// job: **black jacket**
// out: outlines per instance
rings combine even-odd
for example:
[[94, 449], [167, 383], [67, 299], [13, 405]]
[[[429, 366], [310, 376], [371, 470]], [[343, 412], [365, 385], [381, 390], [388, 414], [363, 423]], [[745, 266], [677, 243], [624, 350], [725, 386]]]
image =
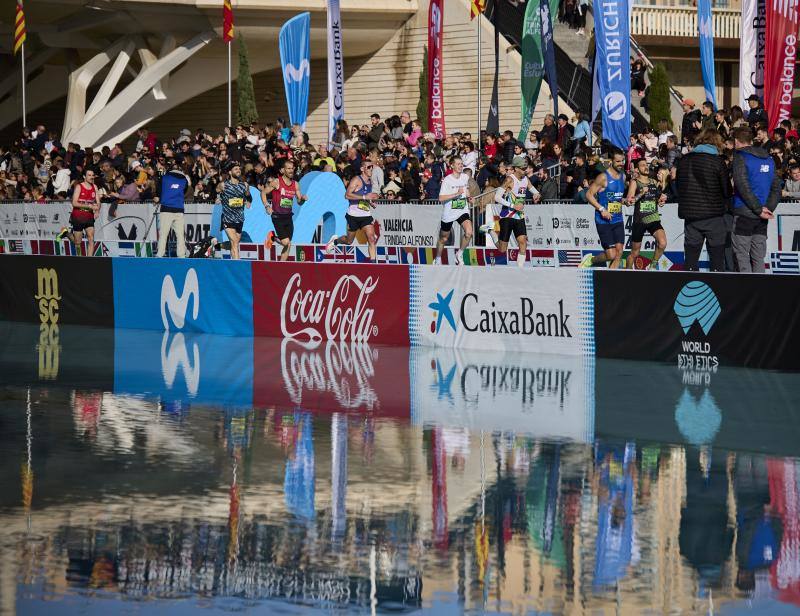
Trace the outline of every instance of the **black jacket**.
[[732, 192], [727, 168], [722, 158], [718, 155], [694, 151], [682, 157], [677, 164], [677, 171], [678, 213], [679, 217], [688, 221], [699, 220], [722, 216], [727, 212], [727, 204]]
[[755, 129], [756, 124], [760, 123], [764, 125], [768, 126], [768, 115], [766, 111], [763, 107], [759, 107], [750, 110], [748, 114], [747, 120], [751, 128]]
[[694, 109], [689, 112], [684, 114], [682, 121], [681, 132], [681, 139], [686, 142], [687, 138], [690, 144], [693, 141], [695, 136], [699, 133], [698, 129], [694, 127], [694, 123], [702, 120], [700, 110], [698, 109]]

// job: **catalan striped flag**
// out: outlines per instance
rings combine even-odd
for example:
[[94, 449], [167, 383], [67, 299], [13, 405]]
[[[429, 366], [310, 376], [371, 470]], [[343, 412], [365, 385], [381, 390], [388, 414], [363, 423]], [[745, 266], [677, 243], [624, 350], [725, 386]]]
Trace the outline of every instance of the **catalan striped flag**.
[[234, 37], [234, 18], [231, 0], [223, 0], [223, 39], [225, 43], [230, 43]]
[[22, 0], [17, 0], [16, 7], [13, 54], [16, 54], [24, 44], [26, 39], [26, 30], [25, 17], [22, 2]]
[[471, 0], [470, 18], [473, 19], [484, 12], [486, 8], [486, 0]]

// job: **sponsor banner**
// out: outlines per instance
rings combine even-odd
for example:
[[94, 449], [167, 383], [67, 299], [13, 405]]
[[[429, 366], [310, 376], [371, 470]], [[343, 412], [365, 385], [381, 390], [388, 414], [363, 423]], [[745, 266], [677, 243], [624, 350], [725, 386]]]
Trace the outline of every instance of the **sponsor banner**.
[[766, 47], [764, 73], [764, 96], [770, 131], [778, 126], [780, 121], [792, 119], [792, 103], [794, 83], [795, 64], [797, 53], [798, 19], [798, 8], [796, 0], [788, 0], [784, 2], [766, 0]]
[[118, 205], [114, 217], [109, 216], [109, 206], [104, 203], [95, 221], [95, 240], [105, 242], [157, 242], [157, 227], [154, 220], [156, 206], [151, 203], [132, 204], [124, 203]]
[[593, 438], [594, 392], [592, 388], [593, 362], [583, 358], [553, 355], [508, 353], [501, 351], [484, 351], [422, 347], [413, 347], [412, 352], [412, 421], [417, 425], [432, 424], [457, 431], [486, 432], [508, 431], [520, 434], [534, 434], [538, 437], [590, 442]]
[[558, 103], [559, 90], [558, 86], [553, 37], [553, 31], [551, 15], [553, 10], [558, 11], [558, 0], [540, 0], [541, 24], [541, 44], [544, 61], [545, 75], [550, 91], [551, 98], [553, 102], [553, 114], [556, 118], [559, 114]]
[[[441, 205], [426, 205], [395, 203], [383, 203], [377, 204], [372, 213], [375, 223], [375, 229], [378, 240], [378, 245], [396, 247], [428, 247], [435, 248], [438, 239], [442, 210]], [[356, 235], [356, 243], [364, 245], [368, 244], [366, 237], [362, 231]], [[460, 238], [460, 225], [456, 233]]]
[[55, 238], [62, 228], [69, 224], [69, 219], [72, 207], [67, 203], [49, 203], [45, 204], [25, 203], [4, 203], [0, 209], [0, 236], [7, 240], [28, 240], [51, 239]]
[[328, 66], [328, 92], [329, 114], [329, 139], [333, 140], [336, 132], [336, 123], [344, 117], [344, 76], [341, 21], [340, 12], [340, 0], [327, 0], [327, 44]]
[[324, 267], [316, 267], [311, 264], [274, 264], [252, 263], [252, 278], [253, 322], [255, 335], [295, 339], [301, 342], [319, 343], [326, 340], [342, 340], [365, 343], [408, 344], [408, 313], [409, 279], [407, 268], [364, 264], [356, 268], [335, 264]]
[[117, 327], [122, 328], [168, 331], [190, 331], [239, 336], [253, 336], [253, 298], [251, 282], [251, 264], [246, 262], [228, 262], [206, 259], [113, 259], [114, 287], [113, 293]]
[[444, 72], [443, 67], [443, 26], [444, 0], [431, 0], [428, 15], [428, 110], [428, 129], [433, 132], [437, 139], [444, 139], [446, 135], [443, 87]]
[[0, 259], [0, 320], [25, 321], [50, 325], [75, 325], [114, 326], [115, 320], [111, 261], [106, 259], [64, 259], [56, 257], [9, 255]]
[[524, 17], [522, 32], [521, 57], [521, 125], [517, 140], [523, 141], [527, 139], [533, 115], [539, 95], [544, 74], [544, 58], [542, 46], [542, 26], [540, 4], [533, 0], [527, 4]]
[[602, 134], [617, 147], [626, 151], [630, 145], [631, 116], [630, 107], [630, 70], [629, 4], [628, 0], [598, 0], [594, 5], [594, 14], [602, 17], [595, 20], [595, 28], [597, 75], [602, 116]]
[[249, 338], [212, 335], [170, 330], [162, 332], [116, 329], [114, 364], [114, 393], [157, 397], [166, 402], [180, 402], [200, 404], [221, 404], [238, 407], [252, 407], [253, 395], [253, 340]]
[[443, 268], [410, 266], [410, 300], [409, 335], [412, 345], [440, 346], [467, 349], [523, 350], [532, 352], [570, 355], [591, 354], [593, 350], [593, 315], [591, 297], [591, 273], [583, 270], [558, 271], [542, 268], [526, 273], [525, 284], [520, 284], [520, 273], [510, 268], [489, 270], [482, 268]]
[[764, 75], [766, 12], [766, 0], [742, 0], [739, 89], [740, 93], [739, 105], [744, 110], [748, 109], [748, 97], [754, 94], [763, 101], [764, 91]]
[[594, 303], [597, 355], [603, 357], [676, 362], [679, 366], [699, 370], [713, 370], [720, 365], [739, 365], [756, 368], [800, 369], [800, 358], [796, 351], [800, 342], [800, 329], [796, 307], [800, 301], [800, 288], [793, 277], [784, 277], [732, 274], [682, 273], [666, 276], [653, 272], [626, 273], [597, 270], [594, 274]]
[[296, 339], [281, 339], [261, 337], [254, 339], [254, 406], [287, 410], [301, 409], [317, 412], [373, 413], [381, 417], [407, 418], [409, 414], [409, 349], [405, 346], [386, 346], [338, 340], [328, 340], [317, 343], [302, 342]]
[[283, 78], [287, 102], [291, 123], [305, 126], [307, 116], [310, 81], [310, 13], [304, 12], [288, 20], [282, 27], [279, 34], [279, 48]]

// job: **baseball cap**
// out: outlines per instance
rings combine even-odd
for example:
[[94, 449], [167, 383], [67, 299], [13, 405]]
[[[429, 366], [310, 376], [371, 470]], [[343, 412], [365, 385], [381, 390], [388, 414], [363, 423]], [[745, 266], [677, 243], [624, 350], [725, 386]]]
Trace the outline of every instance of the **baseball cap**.
[[512, 166], [518, 168], [527, 168], [528, 164], [527, 157], [520, 155], [513, 157]]
[[686, 105], [692, 107], [696, 106], [695, 105], [695, 101], [692, 99], [688, 98], [684, 98], [682, 101], [682, 105]]

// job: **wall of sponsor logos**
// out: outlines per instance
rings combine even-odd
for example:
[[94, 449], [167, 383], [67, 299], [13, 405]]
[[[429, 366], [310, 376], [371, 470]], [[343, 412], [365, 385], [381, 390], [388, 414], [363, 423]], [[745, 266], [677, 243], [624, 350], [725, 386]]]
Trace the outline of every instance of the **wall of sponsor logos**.
[[69, 259], [39, 256], [5, 256], [0, 259], [0, 321], [29, 321], [41, 326], [44, 344], [56, 344], [58, 327], [65, 325], [113, 326], [121, 329], [283, 338], [311, 350], [332, 341], [544, 354], [579, 357], [596, 356], [673, 362], [706, 371], [725, 364], [800, 371], [797, 349], [800, 345], [800, 286], [794, 277], [733, 274], [638, 272], [575, 270], [362, 265], [293, 263], [271, 264], [239, 261], [156, 259]]

